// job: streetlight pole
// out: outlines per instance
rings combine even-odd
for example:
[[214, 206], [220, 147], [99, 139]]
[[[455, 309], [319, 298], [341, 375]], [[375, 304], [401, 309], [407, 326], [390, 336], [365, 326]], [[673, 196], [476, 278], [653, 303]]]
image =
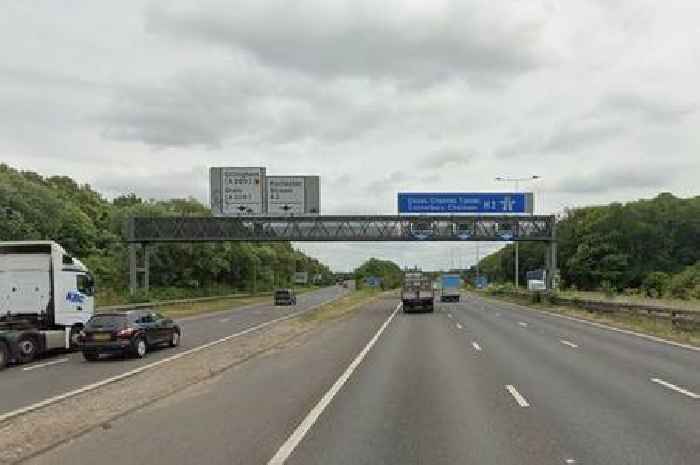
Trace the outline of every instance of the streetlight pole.
[[[537, 180], [542, 178], [538, 175], [533, 175], [528, 177], [499, 177], [501, 176], [495, 178], [496, 181], [513, 182], [515, 187], [515, 193], [519, 192], [519, 185], [520, 181], [532, 181]], [[519, 286], [519, 241], [515, 240], [514, 243], [515, 258], [514, 267], [514, 283], [517, 290]], [[534, 207], [533, 210], [534, 213]]]

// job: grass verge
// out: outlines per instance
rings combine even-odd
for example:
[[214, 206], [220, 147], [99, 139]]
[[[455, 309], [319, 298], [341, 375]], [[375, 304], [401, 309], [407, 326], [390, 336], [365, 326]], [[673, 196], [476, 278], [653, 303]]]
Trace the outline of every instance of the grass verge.
[[568, 306], [558, 306], [545, 303], [531, 303], [529, 299], [511, 296], [496, 296], [478, 293], [479, 296], [487, 300], [491, 299], [510, 302], [537, 311], [569, 316], [608, 325], [617, 328], [630, 330], [694, 346], [700, 347], [700, 334], [699, 330], [691, 331], [681, 330], [674, 327], [670, 320], [654, 318], [641, 315], [622, 313], [609, 313], [593, 312]]
[[358, 290], [336, 300], [322, 305], [313, 311], [305, 314], [298, 318], [296, 322], [301, 325], [311, 322], [320, 322], [329, 321], [341, 318], [345, 316], [357, 308], [379, 297], [384, 293], [380, 290], [367, 288]]
[[[175, 319], [222, 311], [231, 310], [241, 307], [259, 304], [272, 303], [272, 294], [267, 292], [259, 295], [247, 295], [223, 297], [219, 299], [209, 300], [198, 302], [174, 303], [156, 306], [159, 312], [171, 318]], [[297, 289], [297, 295], [317, 290], [317, 287]]]

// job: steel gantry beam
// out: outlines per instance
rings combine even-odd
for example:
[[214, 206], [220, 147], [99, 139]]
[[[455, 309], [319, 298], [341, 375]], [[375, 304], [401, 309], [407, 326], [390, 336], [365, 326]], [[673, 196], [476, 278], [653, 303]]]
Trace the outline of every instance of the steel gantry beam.
[[439, 215], [425, 216], [382, 215], [374, 216], [324, 216], [283, 217], [134, 217], [129, 219], [127, 227], [127, 241], [133, 243], [168, 242], [253, 241], [338, 242], [375, 241], [554, 241], [555, 216], [520, 215], [504, 216], [475, 215], [443, 216]]

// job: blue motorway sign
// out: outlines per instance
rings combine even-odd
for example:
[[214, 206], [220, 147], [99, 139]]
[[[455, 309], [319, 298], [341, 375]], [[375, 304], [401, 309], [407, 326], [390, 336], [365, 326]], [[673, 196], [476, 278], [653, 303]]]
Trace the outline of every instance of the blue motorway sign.
[[474, 280], [474, 285], [479, 289], [483, 289], [487, 287], [488, 283], [487, 277], [482, 275], [481, 276], [475, 277]]
[[398, 193], [398, 213], [432, 213], [461, 214], [465, 213], [482, 214], [487, 213], [498, 214], [521, 213], [533, 213], [533, 193]]

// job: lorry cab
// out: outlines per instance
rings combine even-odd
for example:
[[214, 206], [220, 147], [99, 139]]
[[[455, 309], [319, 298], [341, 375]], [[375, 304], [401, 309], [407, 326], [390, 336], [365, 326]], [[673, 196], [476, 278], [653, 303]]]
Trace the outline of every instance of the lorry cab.
[[78, 334], [94, 313], [94, 280], [84, 264], [69, 254], [57, 243], [49, 241], [0, 242], [0, 369], [10, 361], [15, 360], [24, 363], [34, 360], [38, 355], [53, 349], [67, 349], [77, 345]]
[[13, 316], [35, 321], [37, 325], [43, 328], [62, 326], [84, 325], [94, 312], [94, 298], [95, 284], [92, 276], [82, 262], [68, 254], [59, 244], [51, 241], [24, 241], [20, 242], [0, 242], [0, 319], [9, 319]]

